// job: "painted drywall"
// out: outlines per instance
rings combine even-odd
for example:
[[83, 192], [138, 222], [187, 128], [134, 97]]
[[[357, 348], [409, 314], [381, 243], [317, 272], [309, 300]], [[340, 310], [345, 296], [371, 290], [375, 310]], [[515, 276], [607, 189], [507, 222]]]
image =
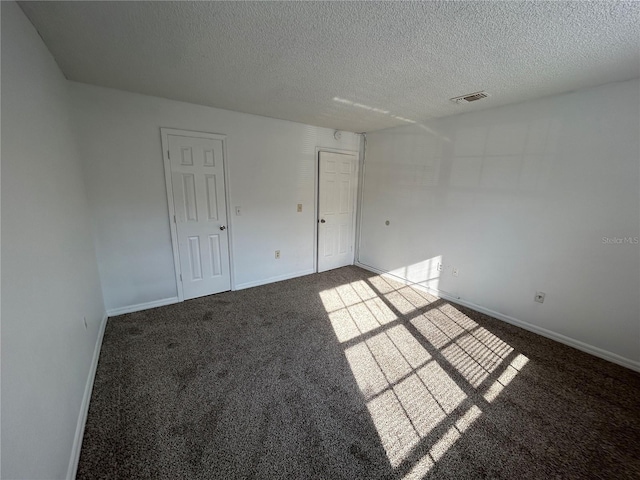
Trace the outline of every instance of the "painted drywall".
[[[235, 286], [241, 288], [312, 272], [314, 265], [314, 192], [316, 165], [315, 148], [320, 147], [359, 151], [359, 135], [344, 132], [341, 140], [334, 140], [333, 130], [151, 97], [77, 83], [70, 83], [73, 100], [73, 114], [81, 153], [85, 163], [85, 177], [92, 214], [95, 242], [106, 307], [111, 312], [126, 311], [126, 307], [152, 305], [177, 296], [169, 222], [160, 128], [165, 127], [227, 135], [227, 165], [230, 181], [228, 185], [232, 215], [229, 220], [232, 239]], [[241, 216], [235, 216], [235, 206], [241, 206]], [[297, 213], [297, 203], [303, 203], [303, 212]], [[275, 250], [281, 250], [281, 259], [275, 260]]]
[[13, 479], [63, 478], [67, 475], [78, 421], [82, 416], [83, 398], [104, 311], [81, 166], [68, 114], [68, 84], [35, 30], [15, 3], [1, 2], [2, 102], [2, 186], [1, 252], [2, 272], [2, 381], [1, 408], [2, 478]]
[[[359, 262], [433, 288], [463, 300], [619, 356], [622, 363], [640, 365], [640, 225], [640, 109], [640, 85], [637, 79], [583, 90], [539, 100], [436, 120], [425, 124], [379, 131], [367, 135]], [[546, 292], [544, 304], [533, 302], [536, 291]], [[454, 267], [459, 269], [458, 277], [451, 274]], [[437, 268], [438, 262], [445, 266], [441, 273]]]

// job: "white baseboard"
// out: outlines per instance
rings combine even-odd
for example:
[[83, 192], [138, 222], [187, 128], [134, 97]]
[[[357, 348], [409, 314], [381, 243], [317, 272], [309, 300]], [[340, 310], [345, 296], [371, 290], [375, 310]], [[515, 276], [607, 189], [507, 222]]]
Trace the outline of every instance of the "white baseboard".
[[105, 314], [100, 324], [97, 337], [92, 360], [87, 378], [83, 397], [78, 418], [74, 440], [67, 472], [67, 480], [74, 480], [76, 477], [84, 433], [92, 391], [106, 325], [108, 320], [108, 315]]
[[627, 358], [572, 338], [498, 312], [466, 300], [460, 297], [429, 287], [414, 283], [404, 278], [370, 266], [356, 262], [356, 266], [360, 267], [371, 272], [386, 276], [402, 283], [433, 294], [439, 297], [467, 307], [495, 318], [545, 337], [559, 342], [598, 357], [628, 368], [632, 370], [640, 372], [640, 362], [632, 360]]
[[311, 274], [315, 273], [315, 269], [310, 269], [304, 271], [272, 277], [266, 279], [250, 282], [243, 283], [235, 286], [235, 290], [240, 290], [244, 289], [263, 285], [276, 282], [290, 279]]
[[150, 302], [132, 305], [108, 310], [106, 314], [110, 317], [149, 309], [172, 304], [180, 302], [179, 301], [178, 297], [171, 297], [162, 299]]

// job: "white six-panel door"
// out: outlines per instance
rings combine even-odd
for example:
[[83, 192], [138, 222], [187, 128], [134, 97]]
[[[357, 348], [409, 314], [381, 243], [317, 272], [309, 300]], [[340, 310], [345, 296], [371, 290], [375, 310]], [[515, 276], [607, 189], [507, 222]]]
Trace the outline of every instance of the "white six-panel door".
[[353, 155], [325, 152], [319, 152], [319, 176], [318, 246], [318, 272], [324, 271], [352, 264], [354, 259], [354, 202], [356, 193], [357, 175], [357, 157]]
[[209, 134], [198, 138], [197, 133], [184, 132], [179, 134], [172, 130], [163, 129], [163, 139], [166, 145], [165, 160], [170, 166], [170, 178], [167, 182], [168, 190], [172, 198], [175, 228], [178, 255], [177, 261], [179, 289], [184, 300], [230, 290], [230, 269], [224, 165], [224, 136]]

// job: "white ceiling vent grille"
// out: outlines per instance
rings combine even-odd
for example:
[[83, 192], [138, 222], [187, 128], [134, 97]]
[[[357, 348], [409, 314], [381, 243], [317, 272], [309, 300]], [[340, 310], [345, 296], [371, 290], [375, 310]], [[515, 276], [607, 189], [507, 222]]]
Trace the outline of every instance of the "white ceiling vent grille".
[[483, 99], [488, 97], [489, 95], [486, 91], [481, 91], [457, 97], [451, 98], [450, 100], [456, 103], [460, 104], [469, 103]]

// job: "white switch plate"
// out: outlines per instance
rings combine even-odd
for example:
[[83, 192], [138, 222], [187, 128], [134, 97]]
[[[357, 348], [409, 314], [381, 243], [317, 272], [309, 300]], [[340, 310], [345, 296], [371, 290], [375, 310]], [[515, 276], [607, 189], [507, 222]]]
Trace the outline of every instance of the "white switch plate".
[[298, 204], [297, 205], [297, 211], [298, 213], [302, 212], [302, 204], [300, 203]]
[[459, 275], [459, 269], [457, 267], [453, 267], [452, 271], [452, 275], [456, 277]]
[[276, 250], [275, 253], [275, 259], [280, 259], [280, 250]]

